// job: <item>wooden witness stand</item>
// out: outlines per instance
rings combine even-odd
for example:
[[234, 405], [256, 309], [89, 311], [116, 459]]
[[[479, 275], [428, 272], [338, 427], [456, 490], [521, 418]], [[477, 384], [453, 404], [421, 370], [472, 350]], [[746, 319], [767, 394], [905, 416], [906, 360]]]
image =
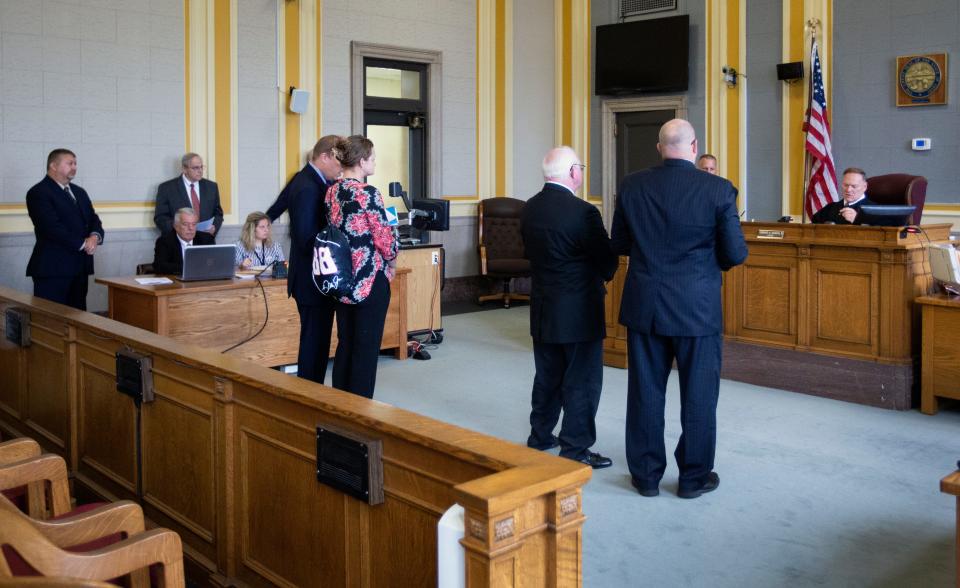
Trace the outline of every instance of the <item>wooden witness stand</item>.
[[[222, 351], [257, 333], [266, 318], [263, 297], [255, 280], [235, 278], [231, 280], [184, 282], [152, 286], [139, 284], [134, 277], [97, 278], [96, 282], [107, 286], [110, 318], [169, 337], [177, 341]], [[267, 366], [295, 364], [297, 360], [300, 326], [296, 302], [287, 296], [287, 279], [262, 278], [270, 315], [263, 332], [250, 341], [231, 350], [229, 354]], [[391, 298], [386, 317], [381, 349], [396, 349], [396, 359], [407, 359], [407, 280], [411, 270], [399, 267], [391, 286]], [[330, 354], [334, 354], [337, 345], [336, 326], [334, 322]]]
[[[924, 233], [901, 236], [899, 228], [832, 225], [745, 222], [741, 224], [750, 253], [745, 263], [724, 274], [722, 297], [725, 347], [723, 377], [771, 387], [808, 392], [876, 406], [909, 410], [914, 379], [913, 361], [920, 356], [920, 314], [913, 300], [928, 293], [933, 285], [924, 245], [949, 241], [950, 224], [924, 225]], [[608, 336], [604, 343], [604, 365], [626, 367], [626, 328], [617, 322], [628, 260], [621, 257], [620, 268], [608, 288], [606, 314]]]
[[[422, 586], [437, 583], [437, 524], [442, 514], [456, 502], [465, 508], [465, 586], [579, 586], [582, 582], [582, 488], [592, 476], [587, 466], [280, 373], [266, 367], [0, 287], [0, 321], [5, 329], [7, 309], [26, 311], [32, 342], [24, 348], [0, 339], [0, 430], [6, 436], [29, 436], [66, 459], [80, 503], [91, 497], [136, 500], [153, 523], [177, 531], [183, 542], [189, 576], [201, 585]], [[322, 425], [382, 441], [384, 502], [374, 507], [317, 482], [316, 429]], [[117, 390], [115, 353], [125, 347], [151, 357], [155, 400], [140, 404]]]

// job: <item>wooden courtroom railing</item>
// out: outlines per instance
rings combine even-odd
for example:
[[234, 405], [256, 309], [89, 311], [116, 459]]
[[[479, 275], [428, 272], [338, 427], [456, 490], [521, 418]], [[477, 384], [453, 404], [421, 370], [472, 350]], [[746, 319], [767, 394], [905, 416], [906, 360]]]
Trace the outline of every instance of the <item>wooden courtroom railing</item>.
[[[32, 343], [26, 348], [0, 339], [0, 430], [11, 436], [29, 436], [67, 460], [78, 494], [138, 501], [149, 519], [181, 534], [190, 576], [206, 585], [422, 586], [436, 583], [436, 526], [442, 513], [456, 502], [465, 508], [466, 586], [579, 586], [582, 579], [582, 488], [592, 473], [586, 466], [286, 375], [273, 370], [0, 287], [0, 320], [6, 328], [5, 312], [12, 307], [28, 311]], [[319, 424], [381, 440], [385, 502], [373, 507], [316, 481], [316, 429]], [[140, 405], [117, 391], [115, 353], [124, 347], [152, 357], [155, 401]]]

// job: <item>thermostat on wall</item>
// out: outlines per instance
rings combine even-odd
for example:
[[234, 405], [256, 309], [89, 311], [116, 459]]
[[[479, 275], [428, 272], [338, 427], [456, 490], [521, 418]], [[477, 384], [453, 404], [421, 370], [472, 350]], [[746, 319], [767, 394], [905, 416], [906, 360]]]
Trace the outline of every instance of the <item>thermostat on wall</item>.
[[931, 138], [912, 138], [912, 150], [917, 151], [925, 151], [931, 149]]

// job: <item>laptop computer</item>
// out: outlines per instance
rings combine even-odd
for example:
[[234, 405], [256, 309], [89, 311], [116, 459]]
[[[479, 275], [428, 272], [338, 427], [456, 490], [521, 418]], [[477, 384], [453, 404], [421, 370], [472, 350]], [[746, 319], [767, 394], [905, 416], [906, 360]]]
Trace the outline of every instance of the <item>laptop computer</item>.
[[214, 280], [221, 279], [233, 279], [235, 272], [235, 245], [200, 245], [188, 247], [184, 250], [183, 273], [178, 279], [182, 281]]

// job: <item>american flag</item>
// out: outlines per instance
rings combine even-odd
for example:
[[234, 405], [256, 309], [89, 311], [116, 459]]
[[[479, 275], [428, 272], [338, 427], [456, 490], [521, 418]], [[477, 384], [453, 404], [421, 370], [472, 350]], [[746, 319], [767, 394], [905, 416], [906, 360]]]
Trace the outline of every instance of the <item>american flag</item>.
[[831, 150], [830, 128], [820, 60], [816, 39], [814, 38], [811, 51], [812, 75], [810, 90], [810, 102], [803, 129], [806, 133], [805, 149], [812, 161], [805, 193], [805, 210], [809, 218], [829, 203], [839, 200], [837, 185], [837, 177]]

